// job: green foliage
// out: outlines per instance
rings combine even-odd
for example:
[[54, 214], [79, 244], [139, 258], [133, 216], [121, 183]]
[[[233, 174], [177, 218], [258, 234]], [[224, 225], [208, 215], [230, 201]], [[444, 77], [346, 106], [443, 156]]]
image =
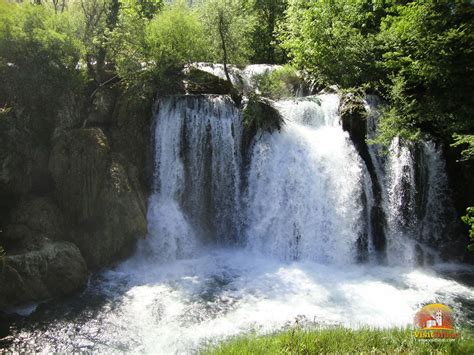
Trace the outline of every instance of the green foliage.
[[392, 78], [391, 86], [389, 86], [389, 96], [391, 100], [391, 105], [382, 109], [382, 118], [377, 126], [377, 138], [367, 141], [371, 144], [379, 144], [385, 147], [389, 146], [393, 138], [397, 136], [406, 141], [416, 141], [420, 138], [421, 134], [419, 127], [419, 106], [415, 99], [411, 96], [407, 95], [406, 90], [406, 83], [403, 77], [397, 76]]
[[253, 334], [234, 337], [212, 348], [205, 349], [202, 353], [207, 354], [336, 354], [357, 353], [398, 354], [403, 353], [430, 354], [437, 353], [470, 354], [474, 351], [474, 341], [471, 335], [467, 331], [461, 332], [462, 336], [459, 340], [451, 341], [421, 341], [414, 338], [410, 328], [376, 329], [369, 328], [354, 330], [343, 328], [337, 328], [306, 330], [298, 328], [261, 336]]
[[474, 159], [474, 135], [470, 135], [466, 134], [464, 135], [454, 134], [453, 137], [454, 143], [451, 144], [451, 147], [466, 147], [461, 151], [461, 155], [463, 161], [464, 160]]
[[256, 76], [254, 80], [260, 95], [273, 99], [278, 99], [284, 97], [288, 97], [293, 96], [296, 90], [302, 81], [296, 70], [290, 66], [286, 65], [281, 68]]
[[[381, 30], [377, 37], [380, 42], [383, 55], [380, 65], [387, 74], [403, 78], [405, 96], [409, 99], [414, 98], [418, 107], [417, 114], [407, 119], [399, 116], [398, 124], [407, 130], [421, 129], [449, 140], [454, 132], [467, 132], [474, 129], [473, 113], [474, 77], [473, 44], [474, 38], [474, 6], [467, 2], [450, 3], [421, 1], [391, 7], [389, 13], [382, 21]], [[398, 106], [397, 97], [388, 94], [389, 102], [403, 113], [403, 108]]]
[[468, 207], [466, 211], [466, 215], [465, 215], [461, 218], [463, 222], [469, 226], [470, 227], [469, 234], [469, 238], [471, 239], [471, 243], [467, 246], [470, 251], [474, 251], [474, 207]]
[[162, 9], [164, 5], [162, 0], [138, 0], [132, 1], [128, 0], [128, 2], [129, 6], [134, 7], [135, 7], [137, 12], [139, 13], [140, 17], [151, 19]]
[[178, 73], [186, 63], [209, 59], [210, 48], [204, 32], [204, 28], [198, 16], [197, 12], [182, 2], [178, 2], [166, 6], [151, 19], [142, 16], [138, 8], [133, 6], [122, 6], [115, 29], [110, 35], [109, 50], [113, 55], [117, 73], [127, 91], [131, 91], [140, 96], [151, 96], [157, 90], [161, 93], [169, 93], [177, 90], [176, 86], [179, 81]]
[[55, 123], [56, 116], [66, 95], [81, 92], [83, 85], [83, 75], [76, 67], [83, 52], [83, 46], [78, 37], [78, 31], [74, 18], [68, 13], [56, 13], [51, 7], [34, 6], [27, 3], [21, 4], [0, 2], [0, 83], [0, 107], [9, 106], [21, 120], [10, 120], [17, 128], [29, 133], [36, 142], [42, 144], [49, 144], [51, 133]]
[[0, 91], [0, 96], [5, 102], [0, 103], [14, 107], [18, 106], [29, 111], [53, 114], [60, 102], [63, 93], [78, 88], [81, 83], [81, 73], [75, 68], [83, 52], [83, 47], [78, 37], [78, 30], [72, 17], [67, 13], [56, 14], [53, 10], [47, 7], [40, 7], [27, 4], [12, 4], [1, 2], [0, 7], [0, 80], [2, 84]]
[[205, 36], [210, 40], [210, 60], [219, 61], [223, 60], [224, 54], [220, 29], [224, 38], [228, 62], [239, 65], [247, 64], [253, 54], [252, 44], [251, 40], [257, 19], [251, 11], [245, 7], [243, 1], [233, 0], [206, 0], [200, 2], [199, 10], [201, 19], [205, 29]]
[[243, 120], [244, 128], [253, 136], [258, 132], [269, 132], [271, 133], [276, 130], [280, 131], [284, 123], [283, 117], [277, 109], [273, 107], [271, 102], [254, 94], [249, 96], [249, 100], [243, 114]]
[[254, 13], [258, 20], [251, 35], [251, 44], [253, 49], [253, 53], [251, 59], [253, 63], [283, 63], [286, 59], [285, 54], [279, 43], [277, 36], [277, 25], [282, 22], [284, 18], [284, 12], [287, 6], [287, 0], [246, 0], [247, 7]]
[[200, 61], [208, 59], [209, 46], [206, 40], [206, 35], [205, 30], [202, 24], [199, 20], [198, 14], [183, 3], [177, 3], [167, 7], [149, 23], [146, 29], [146, 42], [150, 52], [150, 59], [158, 62], [167, 67], [172, 67], [181, 68], [186, 62]]
[[0, 245], [0, 257], [3, 257], [6, 253], [3, 247]]
[[325, 1], [314, 1], [290, 0], [286, 14], [286, 21], [281, 25], [280, 34], [283, 48], [288, 51], [289, 56], [298, 68], [307, 70], [317, 79], [320, 84], [327, 85], [338, 84], [344, 87], [357, 86], [377, 78], [377, 69], [375, 62], [377, 55], [375, 35], [383, 8], [375, 1], [370, 7], [366, 1], [347, 1], [343, 0]]

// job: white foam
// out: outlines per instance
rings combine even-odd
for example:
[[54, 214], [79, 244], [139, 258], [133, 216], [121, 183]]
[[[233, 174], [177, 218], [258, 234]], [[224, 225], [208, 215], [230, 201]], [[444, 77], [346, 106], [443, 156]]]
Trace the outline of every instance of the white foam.
[[[204, 344], [243, 332], [254, 331], [261, 333], [273, 331], [294, 323], [297, 318], [323, 325], [341, 324], [350, 327], [371, 326], [382, 327], [405, 326], [412, 323], [414, 314], [423, 304], [431, 302], [444, 302], [451, 305], [461, 314], [460, 298], [474, 301], [474, 290], [455, 281], [444, 278], [431, 271], [396, 267], [353, 265], [346, 267], [326, 265], [310, 261], [285, 263], [261, 254], [235, 249], [208, 250], [195, 259], [181, 260], [166, 264], [153, 264], [142, 262], [139, 255], [105, 274], [106, 280], [100, 287], [106, 290], [117, 288], [122, 284], [127, 283], [127, 289], [117, 304], [105, 314], [101, 322], [105, 335], [133, 340], [140, 342], [135, 352], [156, 353], [169, 353], [194, 351]], [[97, 345], [100, 351], [111, 350], [108, 346]], [[107, 328], [113, 324], [113, 334]]]

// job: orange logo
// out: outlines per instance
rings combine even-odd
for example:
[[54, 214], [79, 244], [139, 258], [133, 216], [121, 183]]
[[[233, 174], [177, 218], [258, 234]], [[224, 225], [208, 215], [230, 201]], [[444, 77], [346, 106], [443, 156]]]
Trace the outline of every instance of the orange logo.
[[453, 314], [452, 309], [445, 305], [436, 303], [438, 304], [429, 304], [420, 309], [416, 314], [414, 320], [414, 336], [419, 339], [453, 339], [458, 337], [458, 335], [455, 331], [454, 327]]

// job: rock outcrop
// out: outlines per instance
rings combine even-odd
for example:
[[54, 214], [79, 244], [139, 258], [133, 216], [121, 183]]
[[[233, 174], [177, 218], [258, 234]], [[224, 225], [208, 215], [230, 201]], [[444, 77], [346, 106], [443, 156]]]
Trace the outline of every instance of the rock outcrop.
[[217, 94], [226, 95], [231, 93], [233, 86], [230, 82], [205, 71], [204, 71], [192, 66], [189, 66], [184, 70], [185, 78], [183, 81], [184, 83], [185, 92], [188, 94]]
[[26, 251], [32, 251], [39, 248], [48, 240], [59, 240], [63, 239], [65, 234], [62, 214], [58, 207], [50, 197], [34, 197], [25, 199], [19, 203], [17, 207], [12, 211], [9, 223], [4, 228], [2, 234], [3, 246], [6, 247], [10, 254], [17, 254]]
[[69, 225], [73, 227], [68, 239], [78, 246], [90, 269], [94, 270], [105, 266], [131, 253], [135, 239], [146, 234], [146, 202], [142, 192], [134, 169], [127, 161], [117, 154], [112, 154], [108, 139], [100, 128], [85, 128], [70, 131], [58, 138], [52, 151], [49, 166], [56, 184], [56, 198], [62, 210]]
[[[367, 132], [367, 111], [364, 100], [361, 96], [351, 93], [342, 95], [339, 110], [342, 122], [343, 129], [348, 132], [350, 137], [360, 156], [364, 162], [371, 177], [372, 185], [372, 192], [375, 202], [370, 212], [371, 216], [373, 240], [374, 247], [379, 253], [381, 261], [385, 252], [386, 243], [385, 228], [385, 218], [382, 206], [381, 183], [378, 179], [373, 162], [371, 158], [366, 140]], [[366, 232], [364, 235], [359, 236], [358, 242], [359, 250], [367, 250], [368, 236]], [[365, 261], [367, 256], [363, 253], [359, 251], [359, 261]]]
[[23, 303], [54, 297], [67, 295], [82, 288], [86, 284], [88, 276], [88, 270], [79, 250], [74, 244], [62, 241], [47, 243], [40, 249], [19, 254], [0, 257], [0, 307], [14, 306]]

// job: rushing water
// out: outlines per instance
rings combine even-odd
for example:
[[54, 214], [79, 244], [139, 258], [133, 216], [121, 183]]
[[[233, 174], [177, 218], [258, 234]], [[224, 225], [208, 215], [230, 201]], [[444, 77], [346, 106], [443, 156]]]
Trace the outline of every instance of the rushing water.
[[[139, 243], [135, 256], [117, 266], [93, 277], [88, 288], [80, 296], [39, 306], [29, 317], [13, 319], [6, 337], [0, 345], [12, 350], [61, 351], [123, 351], [141, 353], [188, 353], [230, 336], [249, 331], [268, 332], [296, 324], [392, 327], [411, 324], [415, 312], [426, 303], [443, 302], [453, 307], [459, 323], [472, 325], [474, 297], [470, 266], [440, 263], [437, 250], [450, 213], [449, 191], [440, 149], [429, 140], [414, 148], [394, 141], [387, 157], [382, 157], [373, 146], [369, 151], [375, 171], [372, 175], [339, 122], [337, 95], [322, 95], [275, 103], [285, 119], [283, 131], [258, 135], [251, 146], [248, 167], [242, 163], [242, 115], [229, 98], [220, 96], [191, 96], [166, 98], [159, 102], [156, 118], [155, 143], [156, 170], [148, 214], [149, 236]], [[379, 203], [384, 214], [383, 233], [387, 243], [383, 251], [374, 247], [374, 227], [371, 211]], [[366, 263], [358, 263], [361, 252], [370, 255]], [[370, 136], [375, 118], [373, 114], [368, 121]], [[374, 194], [374, 185], [380, 186], [380, 194]]]

